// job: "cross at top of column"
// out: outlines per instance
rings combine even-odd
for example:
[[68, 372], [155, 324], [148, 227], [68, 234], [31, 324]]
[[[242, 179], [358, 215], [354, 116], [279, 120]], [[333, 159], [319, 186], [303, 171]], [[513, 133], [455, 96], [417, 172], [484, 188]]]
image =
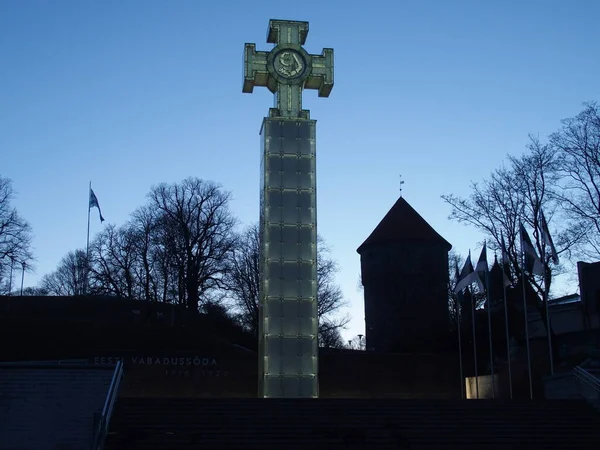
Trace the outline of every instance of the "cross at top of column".
[[242, 92], [252, 94], [254, 86], [266, 86], [275, 96], [276, 107], [271, 109], [270, 116], [275, 117], [293, 117], [308, 118], [308, 111], [302, 109], [302, 89], [317, 89], [319, 97], [328, 97], [333, 87], [333, 49], [325, 48], [321, 55], [309, 55], [302, 46], [305, 43], [309, 28], [308, 22], [277, 20], [270, 20], [266, 41], [277, 45], [269, 52], [257, 51], [255, 44], [245, 44], [244, 59], [244, 80]]

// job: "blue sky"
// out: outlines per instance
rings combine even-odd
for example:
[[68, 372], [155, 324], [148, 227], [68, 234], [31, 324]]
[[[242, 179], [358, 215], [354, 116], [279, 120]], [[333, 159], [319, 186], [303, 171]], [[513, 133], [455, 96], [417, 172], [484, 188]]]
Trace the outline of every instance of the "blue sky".
[[[261, 51], [272, 48], [265, 40], [269, 18], [310, 21], [310, 30], [305, 48], [313, 54], [328, 46], [335, 49], [335, 86], [329, 99], [318, 98], [315, 91], [304, 92], [304, 103], [317, 123], [319, 233], [327, 240], [341, 269], [338, 280], [350, 305], [351, 326], [344, 334], [348, 338], [364, 330], [362, 294], [357, 288], [360, 270], [357, 248], [398, 198], [399, 174], [404, 178], [404, 197], [463, 255], [471, 247], [477, 255], [482, 237], [470, 229], [446, 219], [450, 211], [439, 195], [450, 193], [467, 196], [469, 180], [480, 180], [501, 164], [507, 154], [522, 154], [529, 133], [545, 136], [558, 128], [561, 119], [577, 114], [583, 101], [598, 100], [600, 65], [598, 53], [600, 2], [589, 0], [561, 1], [331, 1], [273, 2], [155, 0], [67, 1], [3, 0], [0, 4], [0, 175], [12, 178], [17, 195], [13, 203], [33, 226], [37, 273], [26, 276], [26, 285], [35, 284], [44, 273], [51, 271], [66, 252], [85, 246], [87, 218], [87, 185], [91, 180], [108, 223], [123, 224], [134, 209], [143, 203], [151, 185], [164, 181], [177, 182], [190, 175], [217, 181], [233, 193], [232, 209], [243, 225], [258, 219], [260, 124], [273, 100], [266, 88], [257, 88], [252, 95], [241, 94], [243, 43], [254, 42]], [[101, 228], [97, 216], [92, 216], [92, 234]]]

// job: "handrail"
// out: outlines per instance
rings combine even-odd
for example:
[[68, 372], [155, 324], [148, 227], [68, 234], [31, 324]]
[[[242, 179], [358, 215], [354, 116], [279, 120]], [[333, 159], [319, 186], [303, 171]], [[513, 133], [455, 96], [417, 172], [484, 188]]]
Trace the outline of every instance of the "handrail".
[[[600, 379], [598, 378], [588, 371], [576, 365], [573, 370], [575, 377], [579, 380], [580, 392], [581, 395], [589, 400], [600, 400]], [[582, 392], [583, 384], [587, 385], [588, 389], [586, 389], [586, 393]], [[591, 388], [591, 393], [589, 388]]]
[[119, 388], [123, 373], [123, 363], [119, 359], [115, 367], [104, 405], [102, 411], [98, 417], [96, 423], [92, 450], [101, 450], [103, 446], [114, 407], [119, 390]]

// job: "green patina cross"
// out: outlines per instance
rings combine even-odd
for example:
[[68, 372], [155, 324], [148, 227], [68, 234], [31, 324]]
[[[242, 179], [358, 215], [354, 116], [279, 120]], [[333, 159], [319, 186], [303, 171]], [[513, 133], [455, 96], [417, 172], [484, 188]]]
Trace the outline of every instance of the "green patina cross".
[[244, 82], [242, 92], [252, 94], [254, 86], [266, 86], [276, 97], [276, 109], [270, 114], [278, 117], [307, 118], [308, 114], [302, 111], [302, 89], [317, 89], [319, 97], [328, 97], [333, 87], [333, 49], [325, 47], [321, 55], [310, 55], [302, 47], [306, 40], [309, 24], [305, 22], [277, 20], [270, 20], [267, 42], [277, 44], [270, 52], [256, 50], [255, 44], [245, 44], [244, 61]]

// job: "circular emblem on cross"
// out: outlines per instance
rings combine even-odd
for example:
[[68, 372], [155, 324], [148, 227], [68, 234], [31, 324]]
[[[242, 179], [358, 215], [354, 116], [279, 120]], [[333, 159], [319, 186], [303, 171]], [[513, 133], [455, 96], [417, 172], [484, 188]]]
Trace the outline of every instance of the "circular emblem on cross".
[[283, 51], [278, 54], [275, 60], [275, 70], [284, 77], [291, 78], [301, 75], [305, 67], [305, 64], [301, 55], [297, 52], [290, 50], [286, 50], [288, 51]]
[[285, 84], [300, 84], [307, 78], [310, 72], [310, 57], [302, 47], [292, 44], [286, 44], [288, 45], [275, 47], [270, 53], [268, 57], [268, 69], [271, 75], [279, 82]]

